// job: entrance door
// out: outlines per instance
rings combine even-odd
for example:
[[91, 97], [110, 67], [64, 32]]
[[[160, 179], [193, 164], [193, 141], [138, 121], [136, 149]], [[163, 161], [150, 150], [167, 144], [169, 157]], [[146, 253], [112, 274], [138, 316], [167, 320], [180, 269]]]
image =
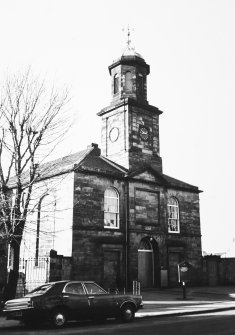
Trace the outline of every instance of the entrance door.
[[143, 239], [138, 250], [138, 280], [140, 283], [141, 287], [146, 287], [150, 288], [154, 286], [154, 260], [152, 246], [150, 242], [146, 239]]

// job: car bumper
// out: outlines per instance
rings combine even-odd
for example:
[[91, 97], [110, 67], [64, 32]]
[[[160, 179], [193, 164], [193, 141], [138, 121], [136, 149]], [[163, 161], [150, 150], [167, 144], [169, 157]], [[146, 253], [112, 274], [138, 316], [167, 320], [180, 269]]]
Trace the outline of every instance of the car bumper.
[[37, 310], [33, 308], [29, 308], [31, 309], [18, 310], [6, 311], [8, 310], [3, 310], [3, 315], [9, 320], [19, 320], [39, 318], [43, 318], [45, 317], [44, 313], [45, 314], [42, 310]]

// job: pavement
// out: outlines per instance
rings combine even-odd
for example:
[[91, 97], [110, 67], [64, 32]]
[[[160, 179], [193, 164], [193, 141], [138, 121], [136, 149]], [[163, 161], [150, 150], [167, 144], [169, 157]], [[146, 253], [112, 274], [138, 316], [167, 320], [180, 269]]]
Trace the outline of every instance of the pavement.
[[[142, 290], [141, 294], [143, 299], [144, 308], [135, 313], [137, 318], [160, 317], [167, 316], [188, 315], [193, 314], [208, 313], [235, 309], [235, 286], [216, 286], [214, 287], [190, 287], [186, 288], [186, 296], [184, 296], [182, 287], [174, 288]], [[4, 317], [0, 316], [0, 328], [13, 327], [19, 325], [19, 321], [7, 320]]]
[[186, 288], [186, 292], [184, 296], [182, 287], [174, 288], [145, 290], [141, 292], [143, 298], [144, 308], [136, 313], [136, 317], [169, 316], [196, 314], [235, 309], [235, 286], [217, 286], [211, 287], [190, 287]]

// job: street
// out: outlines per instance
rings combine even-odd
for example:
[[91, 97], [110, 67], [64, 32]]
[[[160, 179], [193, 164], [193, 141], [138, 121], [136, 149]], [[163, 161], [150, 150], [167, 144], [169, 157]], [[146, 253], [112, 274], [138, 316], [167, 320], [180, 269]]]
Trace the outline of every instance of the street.
[[157, 335], [171, 335], [175, 334], [186, 335], [196, 335], [221, 334], [232, 335], [235, 331], [235, 310], [227, 311], [213, 313], [192, 315], [175, 317], [168, 317], [137, 319], [133, 322], [128, 324], [121, 323], [115, 320], [109, 320], [103, 323], [81, 322], [75, 322], [71, 323], [62, 330], [51, 329], [46, 327], [27, 329], [17, 323], [13, 324], [8, 328], [7, 324], [2, 328], [0, 330], [1, 335], [7, 335], [12, 334], [23, 335], [45, 335], [49, 334], [66, 335], [78, 334], [85, 335], [110, 334], [115, 335], [124, 334], [133, 335], [131, 334]]

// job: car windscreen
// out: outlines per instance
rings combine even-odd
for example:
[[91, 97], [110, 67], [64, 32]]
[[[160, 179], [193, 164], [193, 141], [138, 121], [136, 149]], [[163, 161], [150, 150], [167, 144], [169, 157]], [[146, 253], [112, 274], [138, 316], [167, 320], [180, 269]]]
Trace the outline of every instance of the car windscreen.
[[53, 285], [51, 284], [47, 284], [43, 285], [39, 287], [36, 288], [27, 294], [26, 297], [29, 295], [38, 295], [43, 294], [49, 290]]

